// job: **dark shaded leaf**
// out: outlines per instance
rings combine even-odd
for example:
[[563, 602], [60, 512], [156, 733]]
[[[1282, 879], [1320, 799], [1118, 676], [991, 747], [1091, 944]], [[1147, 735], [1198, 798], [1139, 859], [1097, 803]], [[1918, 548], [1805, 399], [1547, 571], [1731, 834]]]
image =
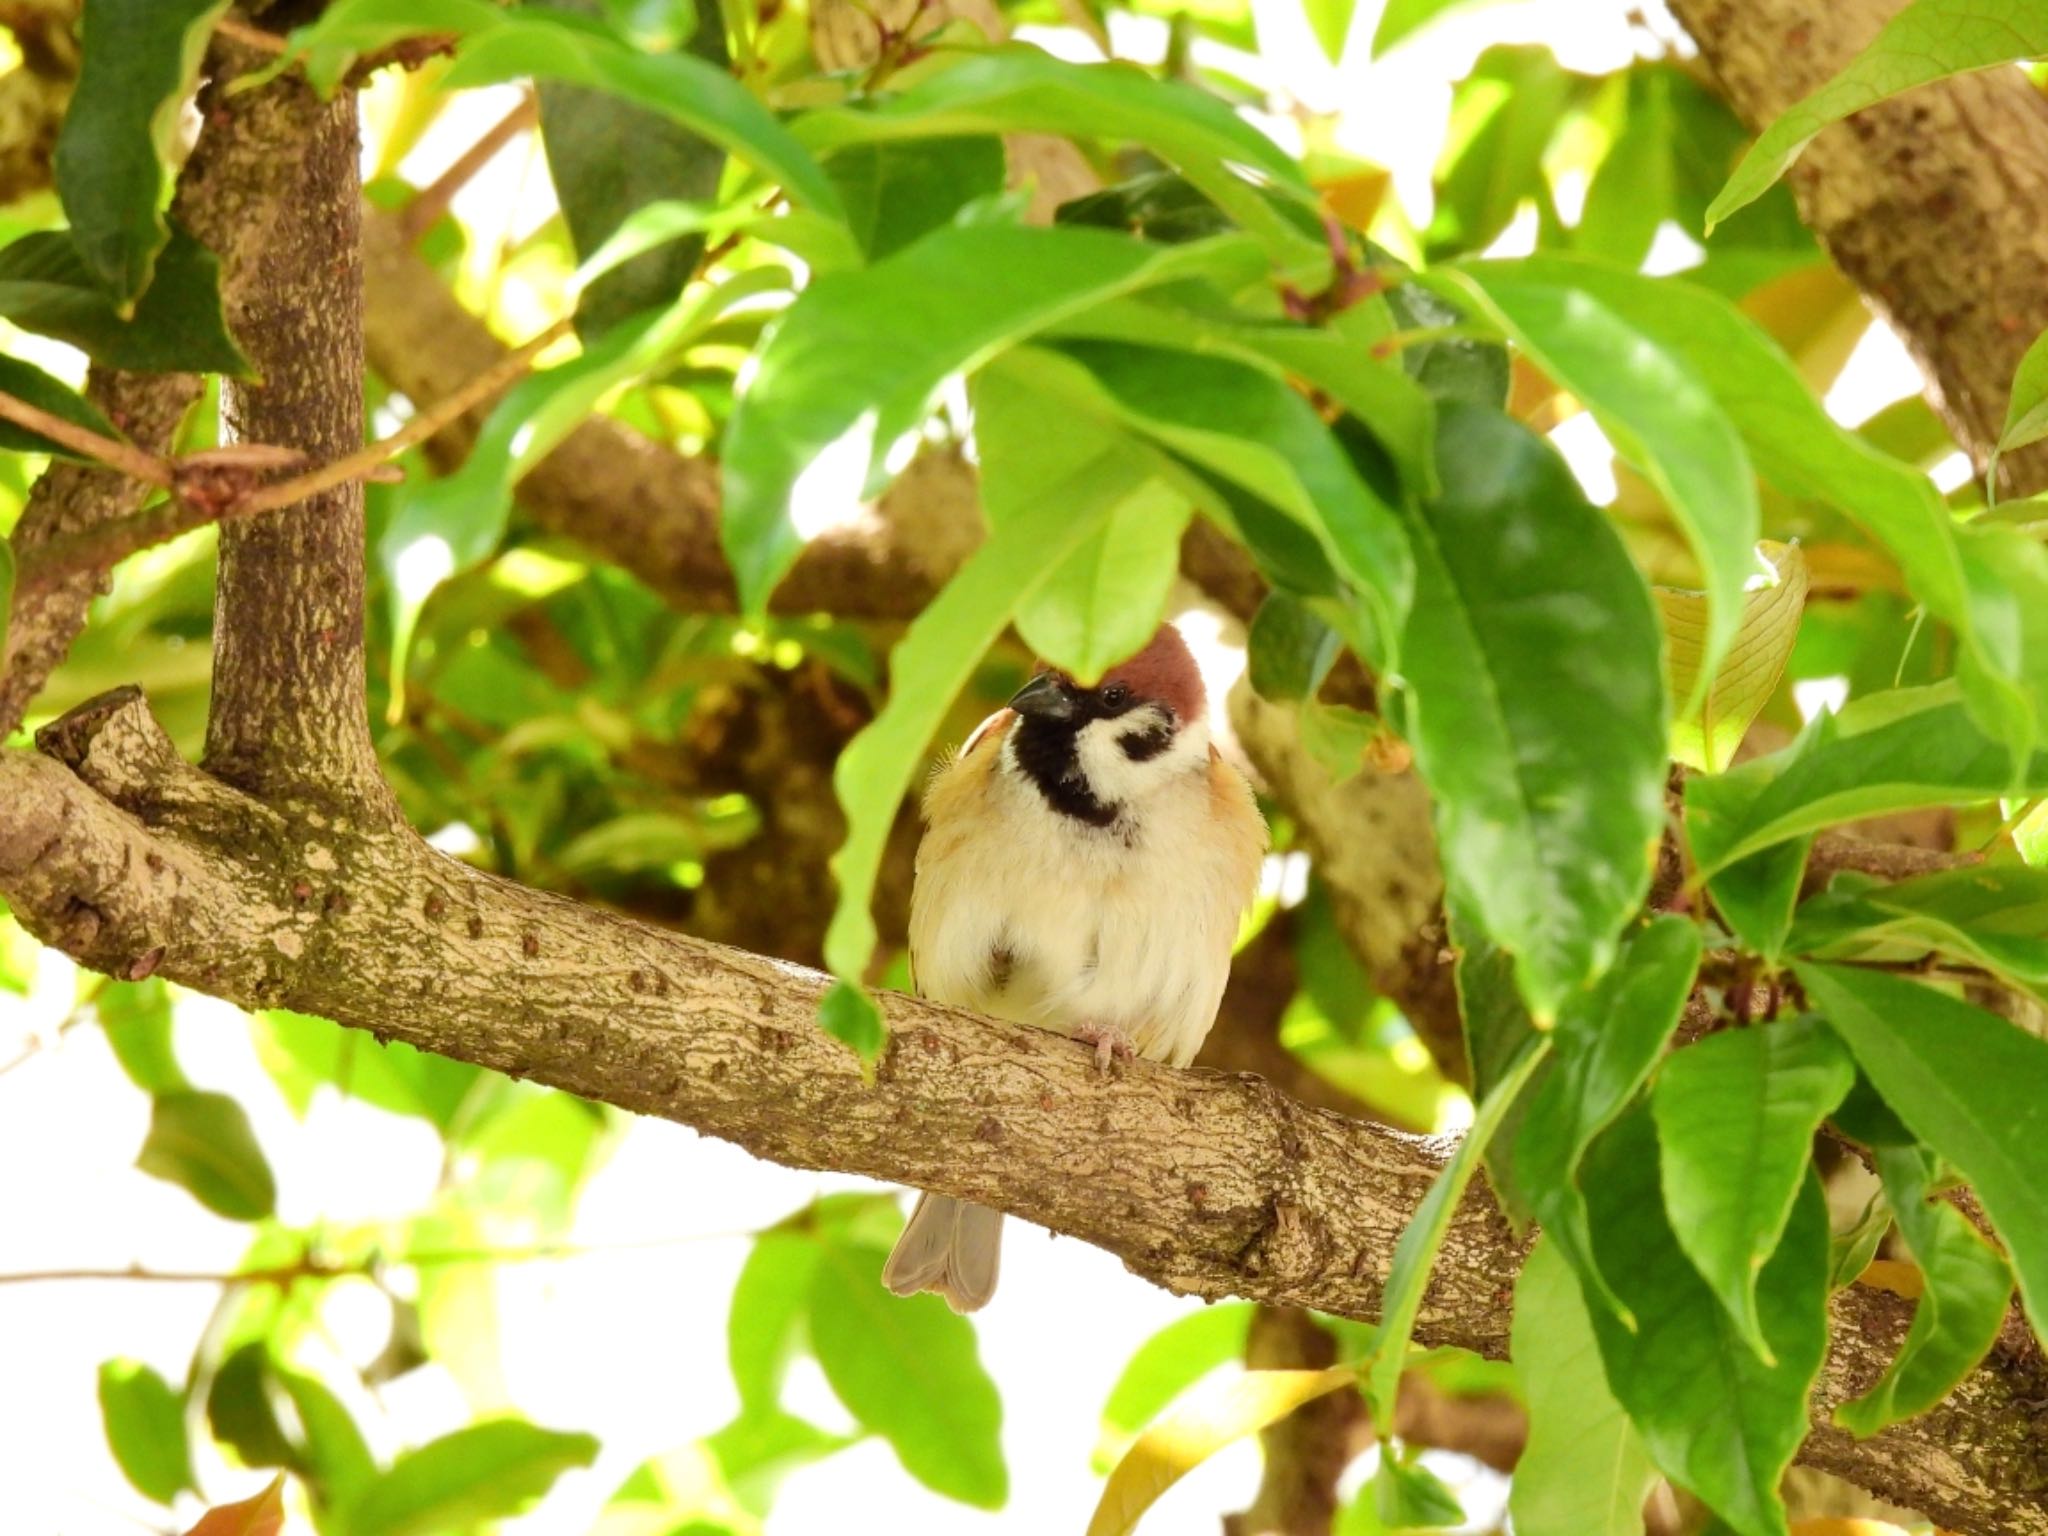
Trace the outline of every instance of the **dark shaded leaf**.
[[[14, 357], [0, 357], [0, 391], [72, 424], [118, 441], [122, 436], [88, 400], [33, 365]], [[84, 458], [75, 451], [10, 421], [0, 421], [0, 451], [23, 453], [46, 453], [75, 460]]]
[[1336, 659], [1341, 642], [1334, 630], [1298, 597], [1279, 589], [1266, 595], [1249, 629], [1247, 660], [1250, 685], [1262, 697], [1275, 702], [1299, 702], [1313, 697]]
[[277, 1194], [272, 1173], [239, 1102], [220, 1093], [181, 1090], [160, 1093], [154, 1098], [150, 1131], [135, 1164], [140, 1171], [183, 1187], [210, 1210], [231, 1220], [252, 1221], [273, 1214]]
[[1002, 191], [1006, 166], [1001, 140], [990, 135], [975, 135], [902, 144], [888, 143], [856, 144], [837, 152], [825, 164], [826, 173], [838, 188], [854, 238], [870, 260], [881, 260], [948, 223], [970, 202]]
[[154, 276], [131, 317], [124, 318], [111, 298], [98, 285], [64, 230], [26, 234], [0, 249], [0, 315], [25, 330], [62, 340], [109, 367], [140, 372], [217, 372], [248, 378], [250, 368], [226, 330], [222, 314], [217, 259], [193, 238], [173, 224], [170, 239], [157, 258]]

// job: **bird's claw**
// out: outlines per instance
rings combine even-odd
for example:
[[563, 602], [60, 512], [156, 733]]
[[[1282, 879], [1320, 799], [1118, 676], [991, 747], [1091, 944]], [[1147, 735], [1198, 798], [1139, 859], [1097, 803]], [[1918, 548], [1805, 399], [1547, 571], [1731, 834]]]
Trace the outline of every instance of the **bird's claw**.
[[1108, 1074], [1113, 1061], [1128, 1063], [1134, 1059], [1134, 1049], [1130, 1041], [1111, 1030], [1091, 1027], [1075, 1031], [1075, 1039], [1095, 1047], [1097, 1073]]

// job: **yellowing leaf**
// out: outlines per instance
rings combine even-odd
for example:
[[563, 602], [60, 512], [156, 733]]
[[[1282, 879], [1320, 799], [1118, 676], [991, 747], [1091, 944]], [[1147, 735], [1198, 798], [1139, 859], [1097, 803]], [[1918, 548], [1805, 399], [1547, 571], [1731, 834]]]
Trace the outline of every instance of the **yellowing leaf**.
[[281, 1473], [260, 1493], [249, 1499], [211, 1508], [185, 1536], [277, 1536], [285, 1523], [282, 1495], [284, 1479]]
[[1356, 1367], [1335, 1366], [1319, 1371], [1252, 1371], [1209, 1390], [1193, 1392], [1141, 1436], [1110, 1476], [1087, 1530], [1087, 1536], [1125, 1536], [1168, 1488], [1217, 1451], [1272, 1424], [1305, 1403], [1358, 1382]]
[[1791, 1522], [1791, 1536], [1910, 1536], [1904, 1529], [1888, 1522], [1856, 1517], [1812, 1517]]
[[[1691, 767], [1717, 773], [1727, 766], [1748, 728], [1774, 690], [1796, 638], [1809, 580], [1805, 558], [1799, 547], [1766, 540], [1758, 545], [1759, 571], [1746, 588], [1736, 636], [1697, 709], [1674, 720], [1671, 733], [1671, 756]], [[1667, 673], [1671, 697], [1681, 700], [1692, 697], [1707, 629], [1707, 602], [1705, 593], [1659, 588], [1654, 591], [1667, 638]]]

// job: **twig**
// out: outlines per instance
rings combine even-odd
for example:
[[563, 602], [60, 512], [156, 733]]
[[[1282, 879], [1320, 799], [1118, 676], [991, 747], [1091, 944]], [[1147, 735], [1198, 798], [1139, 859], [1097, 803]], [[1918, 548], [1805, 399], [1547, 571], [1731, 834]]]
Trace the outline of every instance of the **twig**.
[[174, 483], [172, 465], [122, 439], [108, 437], [54, 415], [12, 395], [0, 391], [0, 416], [89, 458], [105, 464], [145, 483], [168, 488]]
[[215, 24], [214, 30], [221, 36], [259, 52], [275, 57], [283, 54], [288, 46], [286, 38], [231, 15], [224, 15]]
[[482, 135], [438, 177], [418, 192], [399, 217], [401, 235], [407, 245], [416, 244], [447, 210], [458, 193], [510, 142], [536, 124], [539, 118], [538, 99], [529, 91], [515, 108]]

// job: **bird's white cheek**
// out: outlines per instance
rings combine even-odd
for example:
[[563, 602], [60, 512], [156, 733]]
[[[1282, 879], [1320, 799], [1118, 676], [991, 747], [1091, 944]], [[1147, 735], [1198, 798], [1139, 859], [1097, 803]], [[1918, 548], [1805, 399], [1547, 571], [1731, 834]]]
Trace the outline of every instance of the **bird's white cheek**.
[[1165, 751], [1144, 760], [1135, 759], [1123, 747], [1123, 737], [1143, 734], [1150, 721], [1141, 717], [1096, 721], [1081, 729], [1076, 742], [1076, 760], [1094, 796], [1108, 804], [1128, 804], [1142, 799], [1161, 786], [1206, 763], [1209, 745], [1207, 722], [1197, 721], [1180, 728]]

